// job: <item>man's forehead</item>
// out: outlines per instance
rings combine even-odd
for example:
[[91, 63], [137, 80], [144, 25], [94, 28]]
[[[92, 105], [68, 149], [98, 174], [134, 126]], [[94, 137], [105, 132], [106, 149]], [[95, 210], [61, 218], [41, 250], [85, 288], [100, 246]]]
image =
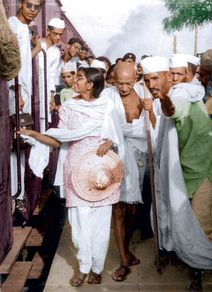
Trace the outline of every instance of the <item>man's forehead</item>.
[[49, 30], [54, 33], [64, 34], [62, 33], [64, 33], [64, 29], [55, 27], [54, 26], [52, 30]]
[[187, 72], [187, 68], [185, 67], [175, 67], [177, 68], [174, 67], [172, 68], [170, 68], [170, 72], [174, 72], [178, 73], [176, 72], [182, 73], [186, 73]]
[[144, 75], [144, 80], [146, 81], [152, 79], [163, 79], [169, 75], [166, 75], [170, 72], [168, 71], [160, 71], [162, 72], [157, 72], [149, 73]]
[[116, 80], [117, 83], [131, 83], [135, 81], [135, 79], [130, 79], [132, 78], [128, 79], [130, 78], [121, 78], [117, 77]]
[[24, 0], [21, 2], [25, 3], [26, 2], [31, 3], [36, 5], [40, 5], [42, 0]]
[[150, 79], [154, 77], [159, 77], [161, 72], [154, 72], [152, 73], [144, 74], [144, 79]]

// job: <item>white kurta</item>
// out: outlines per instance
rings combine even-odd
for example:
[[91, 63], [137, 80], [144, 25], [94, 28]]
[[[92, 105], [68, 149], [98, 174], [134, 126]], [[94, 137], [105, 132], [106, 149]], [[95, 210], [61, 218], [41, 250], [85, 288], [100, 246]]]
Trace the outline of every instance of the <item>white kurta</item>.
[[[51, 117], [49, 105], [51, 96], [51, 91], [56, 91], [55, 86], [59, 84], [60, 84], [60, 77], [62, 61], [61, 60], [61, 56], [59, 48], [55, 45], [52, 46], [47, 49], [45, 41], [41, 41], [41, 45], [42, 49], [46, 52], [47, 62], [47, 91], [48, 103], [47, 101], [48, 107], [48, 122], [51, 122]], [[44, 76], [44, 60], [43, 51], [38, 54], [39, 58], [39, 81], [40, 109], [40, 117], [42, 121], [41, 124], [41, 132], [44, 132], [45, 130], [44, 126], [45, 122], [44, 123], [45, 115], [45, 97]]]
[[[23, 24], [16, 16], [11, 16], [8, 20], [10, 27], [13, 32], [17, 37], [20, 51], [21, 63], [21, 67], [20, 71], [18, 75], [19, 81], [21, 88], [21, 95], [24, 101], [23, 112], [31, 113], [31, 104], [32, 82], [32, 59], [30, 41], [30, 33], [29, 28], [27, 24]], [[12, 89], [9, 92], [9, 106], [11, 114], [15, 113], [15, 93]], [[8, 82], [9, 87], [14, 84], [14, 79]]]

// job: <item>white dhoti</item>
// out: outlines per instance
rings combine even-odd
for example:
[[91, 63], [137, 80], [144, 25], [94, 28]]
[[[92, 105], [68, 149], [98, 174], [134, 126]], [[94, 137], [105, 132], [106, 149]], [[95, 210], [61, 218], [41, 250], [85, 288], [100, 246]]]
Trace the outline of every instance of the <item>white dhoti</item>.
[[[143, 203], [142, 197], [141, 195], [142, 193], [144, 176], [146, 168], [147, 152], [146, 124], [146, 119], [145, 112], [143, 109], [138, 119], [135, 119], [130, 123], [127, 122], [125, 110], [121, 97], [117, 88], [116, 87], [112, 87], [104, 90], [100, 95], [112, 99], [116, 109], [119, 119], [121, 122], [121, 127], [123, 132], [124, 140], [124, 147], [125, 155], [123, 160], [124, 166], [124, 177], [122, 181], [121, 188], [120, 202], [123, 202], [131, 204], [138, 203]], [[134, 89], [140, 99], [144, 98], [143, 86], [140, 84], [135, 84]], [[154, 145], [154, 139], [155, 133], [153, 128], [151, 126], [151, 134], [152, 142]]]
[[68, 209], [68, 216], [69, 222], [72, 228], [72, 240], [74, 244], [78, 251], [77, 256], [79, 263], [80, 272], [86, 274], [91, 270], [95, 273], [99, 274], [103, 271], [104, 265], [109, 243], [110, 233], [110, 227], [112, 210], [112, 206], [92, 207], [72, 207]]

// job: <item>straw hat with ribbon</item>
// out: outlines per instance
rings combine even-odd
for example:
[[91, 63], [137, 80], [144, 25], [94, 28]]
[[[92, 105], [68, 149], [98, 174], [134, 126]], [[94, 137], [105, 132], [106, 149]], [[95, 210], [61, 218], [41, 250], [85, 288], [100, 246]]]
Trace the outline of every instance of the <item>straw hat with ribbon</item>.
[[120, 159], [117, 154], [110, 150], [102, 157], [96, 155], [96, 149], [88, 152], [81, 157], [76, 165], [72, 168], [72, 183], [76, 192], [78, 196], [84, 200], [92, 202], [99, 201], [107, 198], [115, 192], [119, 188], [123, 175], [123, 165]]

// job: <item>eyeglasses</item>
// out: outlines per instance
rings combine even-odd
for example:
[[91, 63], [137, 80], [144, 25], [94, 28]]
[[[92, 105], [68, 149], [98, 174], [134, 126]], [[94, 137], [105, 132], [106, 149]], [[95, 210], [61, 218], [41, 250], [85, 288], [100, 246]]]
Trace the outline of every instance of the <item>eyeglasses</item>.
[[27, 9], [38, 11], [40, 10], [40, 5], [35, 4], [27, 2], [24, 2], [25, 5]]

